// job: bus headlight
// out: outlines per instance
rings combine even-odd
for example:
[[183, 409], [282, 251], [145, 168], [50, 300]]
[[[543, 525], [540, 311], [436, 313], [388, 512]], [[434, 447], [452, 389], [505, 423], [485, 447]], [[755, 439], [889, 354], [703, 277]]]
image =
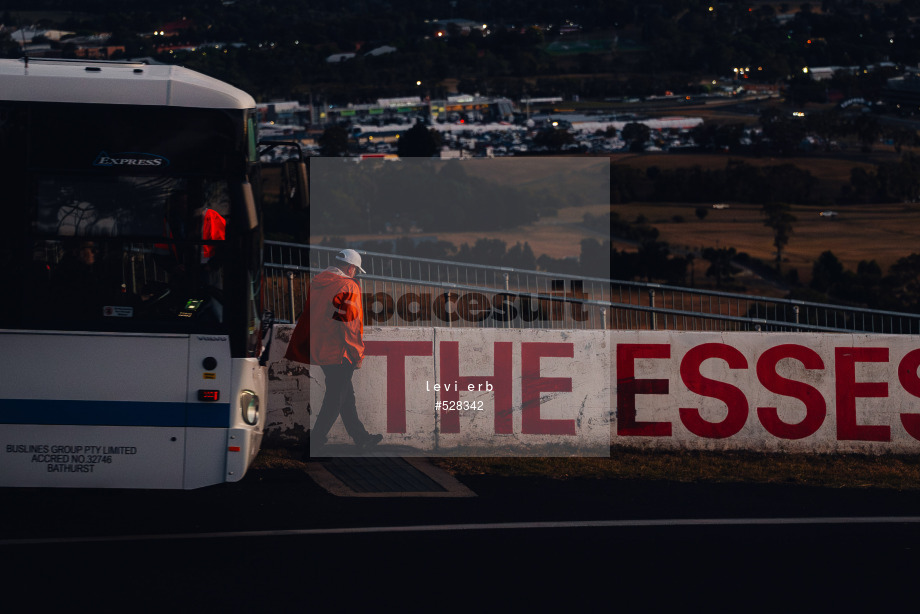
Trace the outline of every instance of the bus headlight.
[[240, 395], [240, 406], [241, 416], [244, 422], [249, 425], [257, 425], [259, 416], [259, 398], [253, 391], [247, 390], [243, 390]]

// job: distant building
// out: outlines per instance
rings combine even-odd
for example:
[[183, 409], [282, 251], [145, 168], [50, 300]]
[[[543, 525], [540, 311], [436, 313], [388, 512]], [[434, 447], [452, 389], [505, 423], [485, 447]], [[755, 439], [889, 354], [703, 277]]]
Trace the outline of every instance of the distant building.
[[70, 32], [59, 30], [32, 28], [21, 28], [10, 33], [11, 40], [22, 46], [32, 43], [33, 39], [40, 38], [44, 38], [45, 40], [57, 42], [63, 37], [75, 34], [74, 32]]
[[808, 67], [807, 72], [813, 80], [818, 81], [831, 79], [836, 72], [854, 74], [865, 71], [872, 71], [884, 68], [892, 68], [896, 66], [893, 62], [881, 62], [879, 63], [862, 66], [830, 66]]
[[[326, 63], [337, 63], [353, 59], [357, 56], [357, 52], [349, 52], [347, 53], [340, 53], [331, 55], [326, 58]], [[372, 57], [383, 55], [396, 52], [398, 48], [386, 45], [385, 45], [373, 49], [364, 53], [365, 57], [371, 56]], [[360, 45], [357, 45], [358, 49], [360, 50]]]
[[121, 45], [107, 45], [101, 46], [81, 45], [72, 50], [77, 57], [89, 59], [108, 59], [118, 52], [125, 53], [125, 47]]
[[843, 67], [835, 66], [826, 66], [824, 67], [810, 67], [808, 73], [814, 81], [820, 81], [832, 79], [835, 72], [841, 69]]
[[53, 49], [50, 43], [41, 43], [37, 44], [29, 44], [21, 46], [22, 53], [27, 56], [34, 57], [51, 57], [56, 55], [59, 53], [57, 50]]
[[343, 120], [361, 123], [414, 123], [418, 117], [427, 117], [431, 122], [445, 121], [453, 123], [512, 121], [514, 112], [512, 102], [504, 98], [487, 98], [470, 95], [460, 95], [442, 99], [423, 100], [419, 97], [408, 97], [385, 99], [378, 99], [377, 103], [363, 104], [353, 104], [328, 110], [328, 117], [333, 122]]
[[311, 107], [302, 105], [299, 101], [275, 101], [273, 102], [256, 104], [256, 110], [259, 122], [271, 124], [278, 126], [305, 126], [311, 123]]
[[367, 52], [364, 56], [378, 56], [382, 55], [396, 52], [397, 48], [392, 46], [384, 45], [385, 46], [378, 47]]
[[535, 126], [550, 126], [568, 128], [575, 131], [590, 132], [612, 128], [620, 132], [627, 123], [638, 123], [646, 125], [650, 130], [689, 130], [703, 123], [703, 119], [699, 117], [676, 116], [649, 118], [614, 116], [588, 115], [573, 113], [556, 113], [552, 114], [542, 114], [533, 116], [532, 121]]
[[460, 18], [455, 19], [438, 19], [427, 22], [430, 28], [431, 35], [435, 37], [447, 37], [454, 33], [462, 35], [468, 35], [475, 31], [483, 31], [487, 30], [487, 25], [482, 23]]
[[920, 75], [912, 73], [900, 77], [888, 79], [885, 87], [882, 92], [882, 98], [885, 103], [903, 112], [914, 114], [920, 112]]
[[176, 45], [156, 45], [154, 48], [157, 53], [173, 53], [178, 51], [183, 52], [192, 52], [197, 50], [198, 46], [194, 44], [178, 44]]
[[167, 23], [162, 26], [159, 31], [160, 35], [169, 37], [176, 36], [194, 26], [193, 21], [183, 17], [181, 20]]
[[344, 53], [334, 54], [327, 57], [326, 60], [327, 63], [336, 63], [344, 61], [350, 59], [354, 58], [357, 54], [353, 53]]

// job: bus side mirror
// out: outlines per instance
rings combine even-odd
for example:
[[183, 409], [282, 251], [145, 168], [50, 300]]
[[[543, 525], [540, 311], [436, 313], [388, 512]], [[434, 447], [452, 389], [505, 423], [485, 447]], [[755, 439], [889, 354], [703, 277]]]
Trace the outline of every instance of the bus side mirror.
[[262, 312], [261, 321], [261, 337], [263, 340], [263, 350], [258, 362], [260, 366], [265, 366], [269, 358], [273, 335], [274, 319], [274, 313], [270, 310], [266, 310]]
[[248, 230], [253, 230], [259, 226], [259, 218], [251, 183], [247, 180], [241, 184], [242, 200], [248, 226]]
[[297, 208], [304, 209], [308, 209], [310, 204], [309, 187], [309, 176], [306, 162], [302, 160], [292, 160], [288, 162], [288, 175], [291, 176], [296, 187], [296, 201], [292, 204]]

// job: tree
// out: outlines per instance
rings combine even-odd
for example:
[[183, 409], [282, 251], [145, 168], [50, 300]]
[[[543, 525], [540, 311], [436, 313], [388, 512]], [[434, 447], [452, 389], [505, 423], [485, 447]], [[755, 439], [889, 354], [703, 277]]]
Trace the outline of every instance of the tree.
[[442, 240], [436, 240], [434, 241], [421, 241], [415, 247], [412, 254], [415, 257], [430, 259], [446, 259], [456, 252], [457, 248], [450, 242]]
[[610, 274], [609, 262], [610, 246], [610, 241], [606, 241], [602, 242], [592, 238], [585, 238], [580, 241], [581, 250], [579, 259], [581, 266], [582, 274], [591, 277], [600, 277], [609, 278]]
[[831, 288], [842, 280], [844, 275], [844, 268], [842, 264], [832, 252], [828, 250], [822, 253], [817, 260], [813, 263], [812, 276], [810, 287], [821, 292], [826, 292]]
[[806, 116], [805, 121], [806, 128], [811, 132], [818, 136], [825, 151], [830, 151], [832, 138], [840, 131], [841, 123], [840, 112], [836, 109], [811, 113]]
[[704, 259], [710, 262], [710, 266], [705, 273], [706, 277], [715, 277], [717, 287], [721, 287], [723, 279], [729, 281], [734, 273], [734, 268], [732, 264], [732, 258], [736, 255], [736, 251], [734, 247], [720, 248], [716, 248], [708, 247], [703, 250], [702, 255]]
[[575, 142], [575, 138], [569, 130], [564, 128], [555, 128], [551, 127], [537, 133], [534, 137], [534, 143], [539, 146], [543, 146], [552, 151], [560, 151], [564, 146]]
[[536, 270], [536, 258], [528, 242], [522, 244], [519, 242], [512, 247], [508, 249], [503, 262], [504, 266], [520, 269], [529, 270]]
[[882, 133], [882, 128], [880, 122], [876, 117], [863, 113], [857, 117], [853, 124], [853, 128], [862, 144], [862, 148], [864, 152], [870, 152], [874, 143], [878, 140]]
[[764, 138], [769, 139], [772, 149], [784, 154], [788, 154], [794, 151], [806, 135], [806, 127], [804, 121], [791, 117], [786, 113], [775, 107], [768, 107], [761, 112], [759, 121], [761, 125]]
[[457, 258], [458, 261], [496, 266], [504, 262], [506, 254], [506, 243], [500, 239], [478, 238], [472, 248], [466, 242], [460, 246]]
[[916, 146], [920, 140], [915, 130], [898, 127], [889, 129], [887, 135], [891, 138], [894, 143], [896, 152], [900, 154], [904, 145]]
[[884, 189], [888, 198], [895, 201], [916, 202], [920, 195], [920, 156], [911, 152], [902, 155], [900, 162], [896, 163], [888, 163], [879, 165], [876, 175], [879, 183]]
[[327, 127], [320, 138], [319, 142], [323, 156], [334, 157], [346, 155], [348, 148], [348, 134], [344, 127], [335, 125]]
[[398, 141], [397, 152], [400, 157], [431, 157], [440, 151], [441, 145], [441, 138], [437, 131], [429, 129], [421, 123], [416, 123], [413, 127], [406, 131]]
[[738, 146], [741, 138], [744, 136], [745, 125], [740, 123], [733, 123], [718, 126], [714, 135], [714, 141], [716, 146], [722, 148], [733, 148]]
[[618, 252], [611, 243], [610, 258], [610, 275], [611, 279], [626, 280], [631, 280], [636, 278], [639, 273], [639, 255], [635, 252], [622, 251]]
[[695, 214], [697, 218], [701, 221], [705, 219], [709, 211], [706, 207], [700, 206], [695, 208]]
[[776, 268], [778, 272], [781, 270], [782, 256], [782, 250], [788, 242], [793, 230], [792, 225], [797, 219], [791, 212], [790, 204], [773, 202], [764, 204], [762, 208], [762, 212], [765, 217], [764, 225], [768, 227], [773, 231], [774, 237], [773, 245], [776, 247]]
[[648, 126], [644, 124], [635, 122], [631, 122], [624, 125], [622, 132], [622, 137], [630, 146], [630, 151], [643, 150], [645, 142], [649, 140], [651, 132]]
[[899, 259], [889, 269], [889, 275], [886, 279], [891, 289], [891, 293], [896, 300], [898, 308], [915, 312], [920, 310], [920, 254], [914, 253]]
[[646, 240], [642, 241], [638, 249], [639, 275], [643, 276], [646, 280], [650, 282], [654, 279], [668, 279], [670, 275], [669, 265], [670, 247], [668, 243], [654, 240]]

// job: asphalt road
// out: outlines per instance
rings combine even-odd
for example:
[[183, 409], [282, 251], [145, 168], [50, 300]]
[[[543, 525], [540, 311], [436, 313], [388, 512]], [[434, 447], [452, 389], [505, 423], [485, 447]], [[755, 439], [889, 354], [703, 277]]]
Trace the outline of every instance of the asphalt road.
[[920, 493], [865, 489], [824, 489], [793, 485], [693, 484], [615, 480], [466, 477], [462, 481], [478, 495], [472, 498], [356, 498], [331, 496], [299, 470], [255, 470], [241, 482], [185, 492], [164, 491], [3, 489], [0, 517], [0, 556], [4, 562], [2, 599], [10, 605], [25, 597], [31, 611], [205, 612], [250, 609], [275, 612], [446, 611], [544, 611], [589, 612], [594, 608], [624, 612], [914, 612], [920, 550]]

